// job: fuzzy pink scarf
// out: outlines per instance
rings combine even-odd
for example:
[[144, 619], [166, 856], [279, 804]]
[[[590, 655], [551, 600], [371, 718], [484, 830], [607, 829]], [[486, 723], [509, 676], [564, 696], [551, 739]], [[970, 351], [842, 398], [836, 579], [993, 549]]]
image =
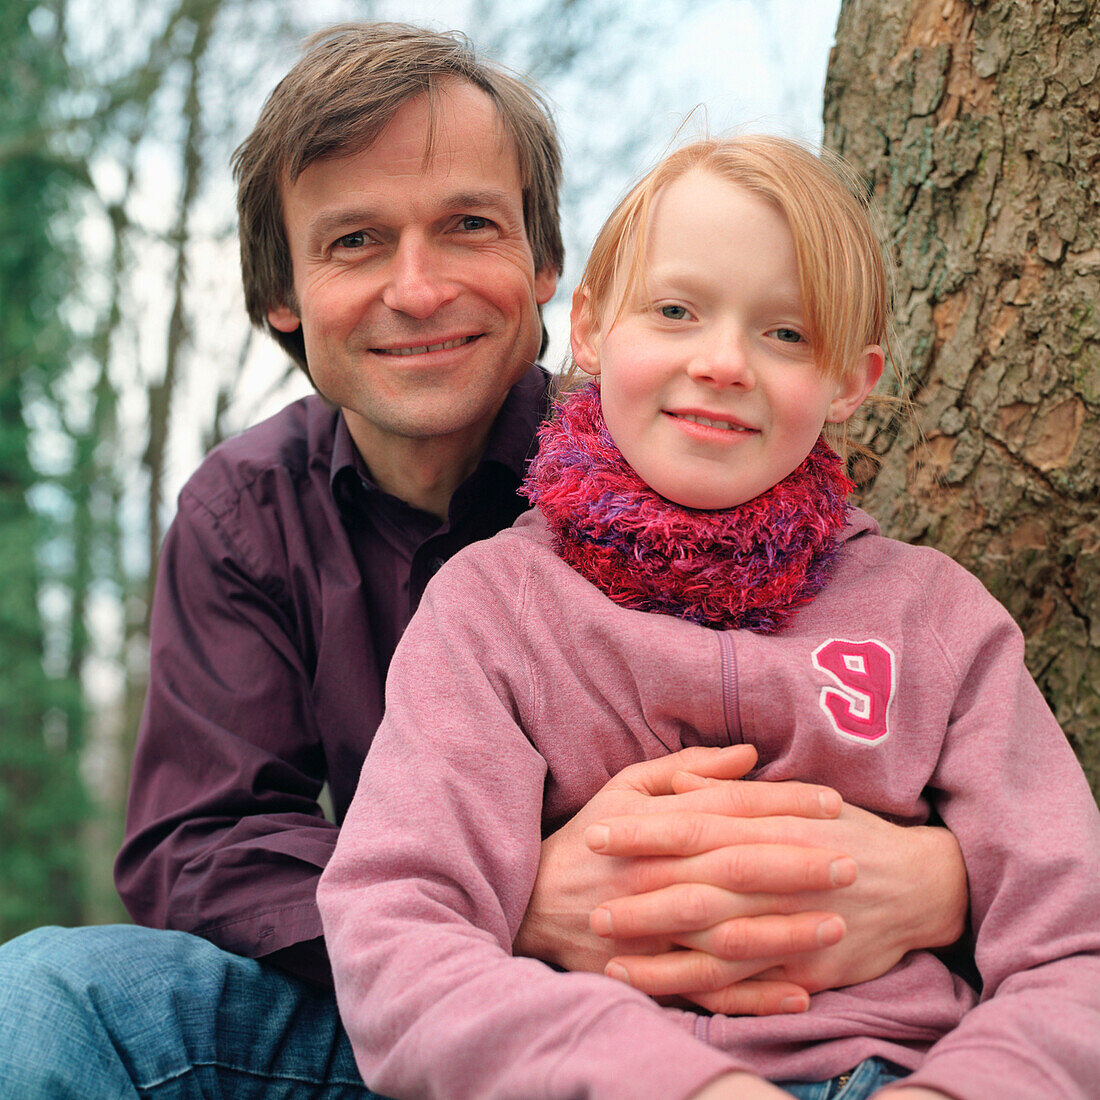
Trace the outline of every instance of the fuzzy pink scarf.
[[782, 628], [797, 607], [813, 598], [827, 582], [848, 512], [847, 497], [855, 485], [843, 473], [840, 458], [820, 439], [802, 465], [772, 489], [735, 508], [718, 511], [693, 510], [665, 500], [641, 480], [620, 453], [603, 423], [598, 388], [594, 383], [561, 399], [552, 420], [540, 428], [538, 451], [522, 491], [544, 513], [555, 536], [555, 548], [562, 558], [615, 602], [629, 608], [673, 615], [714, 628], [744, 628], [766, 634]]

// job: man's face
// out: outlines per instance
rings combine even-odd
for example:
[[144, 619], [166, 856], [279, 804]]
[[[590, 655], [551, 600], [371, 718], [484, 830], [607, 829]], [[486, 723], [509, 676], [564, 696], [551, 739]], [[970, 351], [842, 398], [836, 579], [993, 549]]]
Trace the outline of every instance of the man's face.
[[271, 309], [267, 316], [277, 330], [290, 332], [301, 324], [311, 378], [321, 393], [342, 407], [355, 442], [368, 462], [397, 440], [446, 439], [478, 449], [509, 388], [523, 375], [538, 355], [542, 331], [537, 308], [551, 298], [557, 275], [548, 269], [536, 272], [525, 229], [518, 159], [489, 97], [472, 85], [454, 81], [436, 97], [432, 156], [425, 160], [430, 123], [426, 96], [406, 101], [370, 148], [349, 156], [316, 161], [282, 191], [285, 224], [292, 261], [296, 302]]

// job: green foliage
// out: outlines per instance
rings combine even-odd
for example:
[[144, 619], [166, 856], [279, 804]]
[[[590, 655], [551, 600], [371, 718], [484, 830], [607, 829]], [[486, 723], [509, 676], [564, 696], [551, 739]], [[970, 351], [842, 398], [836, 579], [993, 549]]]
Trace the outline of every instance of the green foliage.
[[65, 88], [66, 73], [52, 28], [61, 26], [46, 7], [24, 0], [7, 0], [0, 16], [0, 99], [6, 106], [0, 118], [0, 397], [0, 531], [4, 537], [0, 566], [0, 741], [0, 940], [47, 920], [78, 921], [81, 914], [79, 828], [87, 809], [77, 765], [82, 703], [78, 686], [71, 677], [47, 675], [45, 664], [45, 633], [40, 608], [45, 522], [31, 502], [42, 477], [32, 464], [28, 413], [68, 368], [69, 335], [63, 319], [63, 305], [72, 274], [72, 257], [61, 242], [74, 175], [39, 136], [48, 123], [51, 103]]

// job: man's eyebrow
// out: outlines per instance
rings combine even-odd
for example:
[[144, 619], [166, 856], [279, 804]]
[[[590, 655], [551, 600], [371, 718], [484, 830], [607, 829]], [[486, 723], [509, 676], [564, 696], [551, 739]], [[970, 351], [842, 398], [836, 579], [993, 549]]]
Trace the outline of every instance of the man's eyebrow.
[[487, 189], [475, 191], [462, 191], [446, 197], [441, 204], [443, 209], [475, 207], [509, 207], [513, 205], [514, 196], [509, 192], [503, 190]]
[[376, 216], [370, 209], [363, 207], [350, 207], [340, 209], [324, 210], [319, 212], [308, 222], [307, 239], [311, 247], [319, 246], [327, 242], [334, 234], [351, 232], [358, 226], [367, 224]]
[[[378, 210], [367, 205], [319, 211], [308, 224], [308, 241], [312, 247], [317, 247], [327, 242], [332, 236], [341, 232], [351, 232], [360, 227], [366, 227], [380, 217]], [[475, 209], [490, 209], [508, 213], [522, 213], [516, 207], [515, 196], [512, 192], [501, 189], [486, 189], [470, 191], [460, 191], [442, 197], [436, 206], [441, 213]]]

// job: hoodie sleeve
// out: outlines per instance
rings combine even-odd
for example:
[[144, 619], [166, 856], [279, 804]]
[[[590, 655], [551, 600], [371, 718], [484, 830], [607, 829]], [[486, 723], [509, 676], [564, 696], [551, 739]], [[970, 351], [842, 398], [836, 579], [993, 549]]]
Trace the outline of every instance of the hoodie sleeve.
[[558, 972], [537, 960], [511, 957], [511, 943], [525, 913], [539, 861], [545, 763], [519, 726], [535, 686], [531, 643], [523, 612], [527, 566], [514, 538], [475, 546], [455, 558], [434, 578], [398, 649], [389, 672], [386, 710], [318, 895], [342, 1015], [362, 1074], [372, 1089], [386, 1095], [482, 1100], [498, 1097], [628, 1100], [673, 1100], [690, 1096], [710, 1080], [737, 1067], [732, 1058], [697, 1039], [649, 998], [601, 975]]
[[1094, 1099], [1100, 1078], [1100, 814], [1080, 767], [1064, 735], [1024, 666], [1024, 640], [1016, 624], [975, 578], [947, 561], [928, 587], [927, 612], [933, 635], [959, 678], [951, 722], [930, 792], [944, 821], [960, 841], [969, 879], [976, 962], [982, 981], [981, 1000], [956, 1029], [939, 1041], [905, 1084], [927, 1086], [963, 1100], [1031, 1100], [1035, 1098]]

